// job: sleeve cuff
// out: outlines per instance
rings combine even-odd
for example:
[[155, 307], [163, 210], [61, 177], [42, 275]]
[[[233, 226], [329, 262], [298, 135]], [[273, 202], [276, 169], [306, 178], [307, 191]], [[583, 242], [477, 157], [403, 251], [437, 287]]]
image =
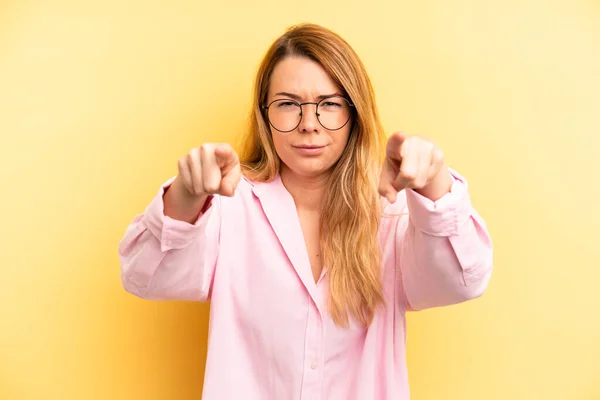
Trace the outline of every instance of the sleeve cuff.
[[426, 234], [434, 236], [450, 236], [458, 234], [460, 227], [470, 218], [472, 207], [468, 191], [468, 185], [466, 179], [453, 170], [449, 170], [452, 176], [454, 181], [449, 192], [441, 198], [434, 202], [411, 189], [406, 190], [406, 199], [409, 210], [409, 217], [418, 230]]
[[173, 177], [161, 185], [156, 195], [147, 207], [144, 214], [145, 224], [149, 230], [161, 242], [161, 251], [165, 251], [182, 248], [188, 245], [196, 239], [205, 227], [206, 217], [202, 218], [205, 214], [209, 214], [212, 210], [214, 201], [212, 196], [208, 199], [206, 204], [193, 224], [168, 217], [164, 213], [164, 204], [163, 197], [166, 190], [172, 183], [175, 178]]

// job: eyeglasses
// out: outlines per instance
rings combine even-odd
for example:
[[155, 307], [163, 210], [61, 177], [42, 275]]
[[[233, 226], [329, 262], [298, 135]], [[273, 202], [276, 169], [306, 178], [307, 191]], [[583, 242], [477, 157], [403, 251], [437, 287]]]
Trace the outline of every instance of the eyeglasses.
[[320, 125], [327, 130], [334, 131], [341, 129], [347, 124], [350, 119], [354, 105], [345, 98], [340, 96], [332, 96], [321, 99], [318, 103], [312, 102], [299, 103], [293, 100], [287, 99], [278, 99], [273, 101], [266, 106], [261, 107], [267, 112], [267, 117], [270, 124], [273, 128], [280, 132], [286, 133], [294, 130], [300, 125], [303, 115], [302, 106], [311, 104], [316, 106], [315, 112]]

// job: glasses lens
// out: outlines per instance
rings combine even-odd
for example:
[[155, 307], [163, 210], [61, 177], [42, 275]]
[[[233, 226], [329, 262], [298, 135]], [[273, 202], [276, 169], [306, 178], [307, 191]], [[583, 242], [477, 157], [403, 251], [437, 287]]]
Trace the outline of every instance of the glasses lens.
[[319, 121], [323, 127], [329, 130], [336, 130], [341, 128], [349, 121], [351, 113], [349, 101], [342, 97], [337, 96], [335, 97], [329, 97], [322, 100], [318, 105], [317, 112]]
[[298, 103], [288, 100], [277, 100], [270, 104], [268, 111], [268, 115], [269, 121], [273, 127], [279, 131], [286, 132], [294, 130], [300, 122], [301, 118], [301, 108]]

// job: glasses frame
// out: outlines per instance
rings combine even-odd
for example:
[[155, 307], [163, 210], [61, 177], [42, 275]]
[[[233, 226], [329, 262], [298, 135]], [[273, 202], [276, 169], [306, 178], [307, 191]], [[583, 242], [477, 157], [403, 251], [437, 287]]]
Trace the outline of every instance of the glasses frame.
[[[265, 111], [267, 120], [270, 126], [279, 132], [284, 133], [288, 133], [293, 131], [298, 128], [302, 121], [304, 112], [302, 106], [307, 105], [316, 105], [315, 112], [316, 116], [319, 123], [323, 128], [329, 131], [337, 131], [345, 127], [348, 123], [352, 117], [353, 112], [352, 110], [355, 110], [354, 105], [352, 102], [343, 96], [335, 95], [322, 98], [319, 102], [303, 102], [301, 103], [292, 99], [276, 99], [272, 101], [265, 106], [260, 107]], [[319, 105], [323, 102], [332, 98], [340, 98], [347, 102], [351, 110], [348, 118], [343, 125], [336, 129], [330, 129], [324, 126], [321, 122], [319, 118]], [[291, 102], [297, 105], [300, 109], [300, 118], [297, 124], [294, 128], [285, 131], [281, 130], [274, 126], [270, 120], [268, 111], [272, 104], [276, 102], [280, 102], [282, 101]]]

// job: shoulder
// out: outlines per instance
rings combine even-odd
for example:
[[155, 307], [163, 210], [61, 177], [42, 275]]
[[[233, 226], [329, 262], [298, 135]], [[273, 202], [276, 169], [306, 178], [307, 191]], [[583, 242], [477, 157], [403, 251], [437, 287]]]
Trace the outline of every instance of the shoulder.
[[242, 178], [241, 178], [237, 188], [236, 192], [240, 192], [240, 194], [244, 194], [251, 193], [256, 185], [257, 185], [257, 182], [253, 181], [246, 176], [247, 175], [242, 175]]
[[269, 181], [258, 181], [250, 179], [247, 175], [243, 175], [236, 188], [234, 196], [228, 197], [221, 197], [221, 201], [226, 204], [237, 205], [244, 203], [250, 203], [255, 204], [258, 198], [267, 196], [267, 197], [280, 195], [280, 185], [281, 187], [279, 176], [277, 176], [273, 179]]

